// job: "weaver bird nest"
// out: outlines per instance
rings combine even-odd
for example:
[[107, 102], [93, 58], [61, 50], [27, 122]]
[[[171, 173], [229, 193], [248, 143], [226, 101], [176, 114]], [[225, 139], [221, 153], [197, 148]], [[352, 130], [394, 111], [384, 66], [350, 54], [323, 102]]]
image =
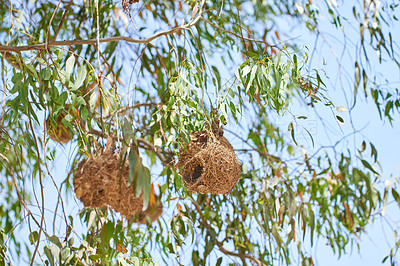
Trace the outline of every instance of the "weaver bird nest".
[[176, 168], [182, 167], [181, 172], [184, 184], [189, 190], [198, 193], [225, 194], [232, 191], [239, 179], [241, 174], [241, 167], [232, 147], [228, 140], [222, 136], [222, 130], [217, 131], [213, 130], [216, 134], [205, 131], [191, 133], [191, 140], [187, 146], [180, 149], [180, 158]]
[[129, 168], [129, 163], [125, 160], [123, 167], [120, 159], [120, 155], [106, 150], [107, 151], [96, 157], [91, 157], [80, 162], [73, 178], [73, 182], [75, 193], [85, 207], [89, 207], [98, 208], [106, 206], [110, 206], [116, 211], [127, 217], [133, 214], [137, 214], [142, 211], [143, 203], [143, 195], [136, 197], [132, 186], [128, 186]]
[[[63, 110], [57, 117], [55, 121], [52, 121], [51, 117], [49, 116], [46, 120], [46, 131], [49, 136], [53, 141], [58, 142], [62, 144], [64, 144], [68, 143], [71, 139], [72, 138], [70, 130], [63, 125], [62, 120], [64, 119], [67, 114], [66, 110]], [[69, 107], [68, 103], [65, 107], [67, 110]]]
[[160, 200], [159, 200], [157, 196], [156, 199], [157, 199], [153, 204], [150, 199], [150, 203], [146, 210], [142, 211], [136, 215], [131, 215], [128, 219], [128, 223], [130, 224], [134, 223], [143, 224], [147, 224], [147, 222], [154, 222], [159, 219], [163, 212], [163, 206]]
[[144, 211], [138, 214], [137, 223], [142, 224], [146, 224], [148, 220], [152, 222], [156, 221], [162, 215], [163, 211], [163, 206], [161, 202], [160, 202], [153, 206], [150, 206]]

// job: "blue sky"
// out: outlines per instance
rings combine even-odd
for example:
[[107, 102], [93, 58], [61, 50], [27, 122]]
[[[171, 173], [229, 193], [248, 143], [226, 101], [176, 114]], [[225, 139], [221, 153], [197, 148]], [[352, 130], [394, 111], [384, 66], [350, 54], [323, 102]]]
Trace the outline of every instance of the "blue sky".
[[[400, 126], [398, 122], [399, 116], [396, 116], [392, 127], [388, 122], [381, 121], [378, 112], [371, 99], [363, 99], [360, 92], [356, 106], [351, 112], [345, 112], [340, 114], [345, 120], [345, 125], [338, 125], [333, 118], [330, 108], [318, 108], [318, 114], [329, 119], [329, 134], [326, 134], [326, 126], [320, 123], [315, 118], [315, 132], [314, 139], [317, 145], [326, 145], [334, 142], [355, 129], [362, 129], [361, 133], [355, 135], [347, 139], [345, 146], [355, 153], [356, 148], [360, 148], [362, 140], [372, 141], [378, 151], [378, 159], [383, 171], [383, 178], [400, 177], [400, 142], [399, 138]], [[349, 52], [340, 59], [343, 64], [344, 91], [339, 81], [337, 64], [328, 43], [324, 43], [321, 37], [315, 47], [315, 36], [310, 36], [304, 27], [300, 32], [296, 31], [292, 37], [296, 38], [298, 44], [302, 44], [309, 49], [310, 53], [316, 48], [316, 52], [312, 58], [310, 68], [324, 69], [328, 77], [327, 88], [329, 97], [336, 106], [344, 106], [350, 109], [352, 101], [352, 94], [354, 71], [354, 47], [347, 43]], [[355, 246], [351, 254], [345, 254], [339, 259], [325, 243], [325, 240], [316, 241], [312, 251], [315, 263], [322, 266], [339, 265], [380, 265], [382, 260], [389, 252], [390, 247], [387, 243], [386, 237], [392, 245], [393, 234], [391, 229], [383, 222], [378, 219], [374, 224], [369, 226], [365, 235], [361, 238], [359, 255]], [[55, 178], [58, 184], [64, 179], [69, 168], [67, 162], [75, 151], [69, 143], [64, 147], [60, 147], [61, 154], [56, 161]], [[389, 62], [380, 65], [374, 60], [371, 67], [382, 73], [394, 87], [398, 87], [400, 83], [399, 69]], [[325, 38], [340, 52], [343, 44], [342, 35], [339, 30], [332, 30], [332, 26], [327, 19], [321, 21], [320, 27], [327, 32]], [[54, 210], [56, 193], [51, 181], [47, 179], [46, 188], [46, 209]], [[395, 220], [400, 222], [400, 212], [391, 198], [386, 214]], [[70, 197], [66, 208], [76, 214], [82, 205]], [[299, 107], [292, 109], [292, 113], [301, 115], [304, 110]], [[306, 139], [300, 140], [305, 147], [312, 149], [309, 141]], [[399, 33], [393, 33], [394, 40], [400, 43]], [[350, 9], [343, 8], [344, 15], [349, 15]], [[48, 212], [48, 221], [52, 221], [52, 213]], [[349, 35], [354, 34], [353, 30], [349, 27]], [[153, 171], [154, 176], [161, 171]], [[78, 222], [74, 225], [79, 229]], [[288, 127], [283, 123], [282, 128]], [[358, 36], [354, 35], [354, 42]], [[26, 230], [21, 232], [26, 235]], [[389, 265], [388, 261], [385, 265]]]
[[[354, 73], [354, 59], [358, 54], [356, 45], [359, 39], [358, 28], [358, 22], [352, 19], [351, 6], [344, 6], [338, 10], [340, 14], [350, 19], [344, 22], [344, 31], [349, 39], [344, 41], [342, 33], [329, 23], [328, 19], [322, 20], [319, 24], [322, 33], [316, 44], [315, 37], [309, 36], [306, 31], [302, 32], [300, 38], [304, 40], [304, 44], [312, 51], [316, 49], [311, 65], [318, 69], [324, 69], [329, 79], [327, 83], [329, 97], [336, 106], [344, 106], [350, 109], [353, 101]], [[325, 145], [330, 142], [334, 142], [355, 129], [362, 132], [351, 137], [345, 142], [348, 148], [356, 155], [356, 149], [360, 149], [363, 140], [372, 142], [378, 151], [378, 160], [382, 169], [377, 168], [382, 175], [383, 180], [400, 177], [400, 145], [399, 134], [400, 130], [399, 115], [397, 114], [392, 126], [388, 121], [382, 121], [371, 97], [364, 99], [363, 94], [363, 89], [360, 87], [355, 108], [351, 112], [337, 113], [345, 119], [345, 124], [341, 126], [331, 123], [332, 132], [329, 137], [325, 134], [324, 125], [319, 125], [316, 136], [317, 142]], [[367, 232], [361, 237], [359, 254], [356, 246], [346, 254], [339, 259], [323, 241], [317, 242], [316, 254], [318, 265], [361, 265], [381, 265], [382, 259], [388, 255], [393, 244], [393, 231], [384, 220], [378, 218], [375, 222], [367, 227]], [[391, 90], [400, 86], [400, 74], [398, 66], [389, 60], [379, 65], [375, 51], [368, 49], [368, 54], [371, 61], [370, 69], [372, 73], [379, 72], [383, 74], [382, 81], [390, 83]], [[385, 214], [396, 222], [400, 222], [400, 211], [391, 197]], [[398, 31], [392, 31], [394, 42], [400, 43], [400, 36]], [[338, 56], [343, 68], [339, 72], [336, 56]], [[329, 117], [330, 113], [321, 110], [320, 116]], [[347, 5], [353, 5], [355, 1], [347, 1]], [[333, 54], [332, 46], [337, 54]], [[389, 260], [384, 264], [389, 266]], [[344, 79], [342, 84], [340, 78]]]

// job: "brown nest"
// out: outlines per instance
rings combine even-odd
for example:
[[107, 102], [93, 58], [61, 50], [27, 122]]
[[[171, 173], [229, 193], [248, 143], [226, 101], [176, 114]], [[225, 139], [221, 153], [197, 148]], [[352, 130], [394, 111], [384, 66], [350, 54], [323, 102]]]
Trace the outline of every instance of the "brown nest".
[[53, 141], [58, 142], [62, 144], [66, 144], [70, 141], [72, 137], [69, 129], [65, 127], [63, 123], [62, 124], [62, 119], [67, 115], [66, 111], [62, 111], [62, 113], [58, 115], [54, 126], [53, 124], [50, 117], [47, 118], [45, 123], [46, 127], [46, 131], [49, 136]]
[[159, 219], [163, 212], [163, 206], [161, 202], [157, 202], [157, 203], [153, 205], [149, 205], [147, 209], [143, 211], [136, 215], [131, 215], [128, 219], [128, 223], [130, 224], [134, 223], [143, 224], [147, 224], [148, 220], [150, 222], [154, 222]]
[[155, 184], [152, 184], [150, 194], [149, 205], [146, 209], [146, 210], [142, 211], [136, 215], [131, 215], [128, 219], [128, 223], [131, 224], [135, 222], [136, 223], [143, 224], [147, 224], [147, 222], [153, 222], [157, 220], [162, 215], [163, 211], [163, 206], [161, 200], [160, 201], [161, 196], [155, 194], [154, 185]]
[[119, 155], [110, 152], [106, 152], [98, 156], [83, 160], [79, 165], [73, 179], [73, 183], [76, 196], [81, 200], [85, 207], [99, 208], [105, 206], [110, 206], [116, 211], [127, 217], [127, 216], [141, 212], [143, 204], [143, 195], [136, 197], [132, 186], [128, 186], [129, 164], [126, 160], [122, 168]]
[[163, 206], [161, 202], [159, 202], [159, 203], [153, 206], [149, 206], [146, 210], [139, 213], [138, 217], [137, 222], [141, 224], [146, 224], [149, 219], [152, 222], [156, 221], [162, 215], [163, 211]]
[[185, 147], [181, 147], [180, 158], [177, 168], [182, 167], [181, 172], [185, 186], [191, 191], [199, 193], [225, 194], [231, 192], [239, 180], [241, 173], [241, 167], [232, 147], [228, 140], [220, 134], [216, 137], [206, 131], [201, 132], [196, 132], [191, 134], [191, 142]]

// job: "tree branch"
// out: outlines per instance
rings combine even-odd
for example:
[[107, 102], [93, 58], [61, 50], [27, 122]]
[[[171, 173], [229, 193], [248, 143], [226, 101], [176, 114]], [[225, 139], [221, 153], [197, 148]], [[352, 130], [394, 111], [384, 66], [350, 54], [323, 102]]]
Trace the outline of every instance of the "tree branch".
[[171, 34], [178, 32], [182, 30], [186, 30], [190, 28], [196, 24], [201, 18], [202, 13], [201, 13], [189, 23], [173, 28], [169, 30], [161, 31], [155, 34], [148, 38], [144, 39], [135, 39], [128, 37], [122, 36], [118, 36], [106, 38], [94, 39], [79, 40], [59, 41], [52, 41], [48, 43], [42, 43], [33, 45], [21, 46], [6, 46], [0, 45], [0, 52], [16, 52], [36, 50], [44, 50], [48, 47], [64, 46], [79, 45], [89, 44], [94, 45], [98, 43], [105, 43], [117, 41], [124, 41], [132, 43], [148, 44], [155, 39], [159, 37]]
[[220, 251], [227, 255], [234, 256], [243, 259], [248, 259], [254, 262], [259, 266], [261, 266], [266, 265], [261, 262], [261, 261], [256, 258], [246, 254], [237, 253], [231, 252], [227, 250], [223, 247], [222, 243], [221, 243], [217, 241], [217, 245], [218, 245]]
[[[165, 157], [159, 149], [158, 149], [150, 142], [142, 138], [138, 137], [135, 138], [138, 144], [142, 144], [138, 146], [140, 147], [151, 152], [154, 152], [164, 166], [168, 167], [172, 167], [172, 164], [171, 164], [173, 160], [170, 159]], [[107, 135], [100, 131], [93, 129], [89, 133], [103, 138], [107, 137]], [[118, 141], [118, 139], [115, 135], [114, 140], [117, 141]]]
[[[124, 113], [129, 110], [138, 108], [143, 107], [149, 107], [158, 105], [160, 103], [151, 102], [147, 102], [149, 103], [138, 103], [133, 105], [127, 106], [122, 107], [107, 115], [102, 117], [104, 119], [106, 119], [114, 115], [116, 115], [120, 113]], [[100, 119], [100, 116], [95, 116], [96, 119]]]
[[[264, 264], [258, 259], [252, 256], [245, 254], [240, 253], [236, 253], [226, 250], [223, 246], [224, 241], [219, 241], [216, 239], [215, 238], [215, 242], [221, 252], [222, 252], [226, 255], [237, 257], [243, 260], [246, 259], [248, 259], [252, 261], [258, 265], [256, 266], [263, 266], [266, 264]], [[193, 199], [192, 198], [192, 203], [193, 203], [200, 216], [203, 221], [203, 223], [208, 233], [211, 227], [207, 222], [204, 216], [203, 215], [202, 211], [198, 202]]]

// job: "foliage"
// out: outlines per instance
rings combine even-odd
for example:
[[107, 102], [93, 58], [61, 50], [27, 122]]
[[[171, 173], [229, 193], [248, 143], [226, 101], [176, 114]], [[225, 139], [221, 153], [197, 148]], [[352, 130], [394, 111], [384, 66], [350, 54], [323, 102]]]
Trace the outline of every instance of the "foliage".
[[[310, 121], [309, 112], [329, 112], [330, 116], [320, 117], [320, 123], [347, 123], [339, 113], [353, 110], [362, 99], [373, 100], [382, 120], [392, 123], [400, 110], [399, 93], [381, 72], [370, 66], [389, 62], [399, 67], [398, 42], [393, 35], [400, 4], [377, 1], [358, 1], [353, 7], [343, 1], [257, 1], [156, 0], [115, 2], [108, 0], [84, 1], [2, 1], [0, 20], [3, 94], [0, 121], [0, 171], [1, 175], [0, 226], [0, 265], [25, 262], [53, 265], [116, 264], [120, 265], [187, 264], [199, 265], [237, 262], [267, 265], [298, 263], [313, 265], [316, 259], [310, 255], [317, 238], [325, 241], [339, 257], [360, 240], [367, 226], [385, 214], [388, 201], [400, 202], [397, 179], [383, 178], [377, 158], [378, 150], [366, 139], [352, 151], [346, 145], [348, 137], [358, 135], [358, 129], [343, 136], [333, 145], [316, 143], [313, 130], [302, 125], [302, 121]], [[131, 225], [126, 218], [106, 207], [100, 209], [84, 208], [74, 196], [72, 178], [80, 160], [105, 151], [108, 136], [116, 140], [115, 147], [130, 166], [129, 181], [137, 194], [144, 193], [144, 210], [152, 200], [150, 184], [157, 184], [164, 209], [162, 217], [151, 225]], [[186, 189], [175, 165], [179, 159], [179, 148], [188, 143], [191, 132], [200, 131], [212, 125], [214, 108], [218, 109], [218, 118], [225, 126], [224, 131], [242, 164], [242, 176], [233, 191], [226, 195], [194, 194]], [[344, 91], [353, 95], [348, 107], [338, 106], [331, 97], [333, 89], [324, 70], [311, 68], [317, 48], [311, 52], [296, 38], [286, 38], [294, 33], [284, 23], [315, 38], [324, 38], [324, 17], [348, 41], [355, 42], [354, 75], [342, 74], [352, 85], [341, 85]], [[395, 265], [400, 245], [398, 224], [394, 224], [394, 246], [383, 259]], [[60, 145], [57, 132], [66, 132], [73, 137], [68, 144]], [[348, 60], [338, 56], [336, 63], [340, 72], [348, 69]], [[46, 121], [57, 129], [55, 139], [49, 137]], [[289, 114], [294, 118], [283, 126], [278, 121]], [[359, 22], [359, 28], [350, 27], [351, 21]], [[352, 10], [353, 15], [344, 14], [343, 9]], [[306, 132], [306, 141], [298, 138]], [[59, 160], [68, 160], [64, 166]], [[361, 98], [360, 86], [365, 93]]]

